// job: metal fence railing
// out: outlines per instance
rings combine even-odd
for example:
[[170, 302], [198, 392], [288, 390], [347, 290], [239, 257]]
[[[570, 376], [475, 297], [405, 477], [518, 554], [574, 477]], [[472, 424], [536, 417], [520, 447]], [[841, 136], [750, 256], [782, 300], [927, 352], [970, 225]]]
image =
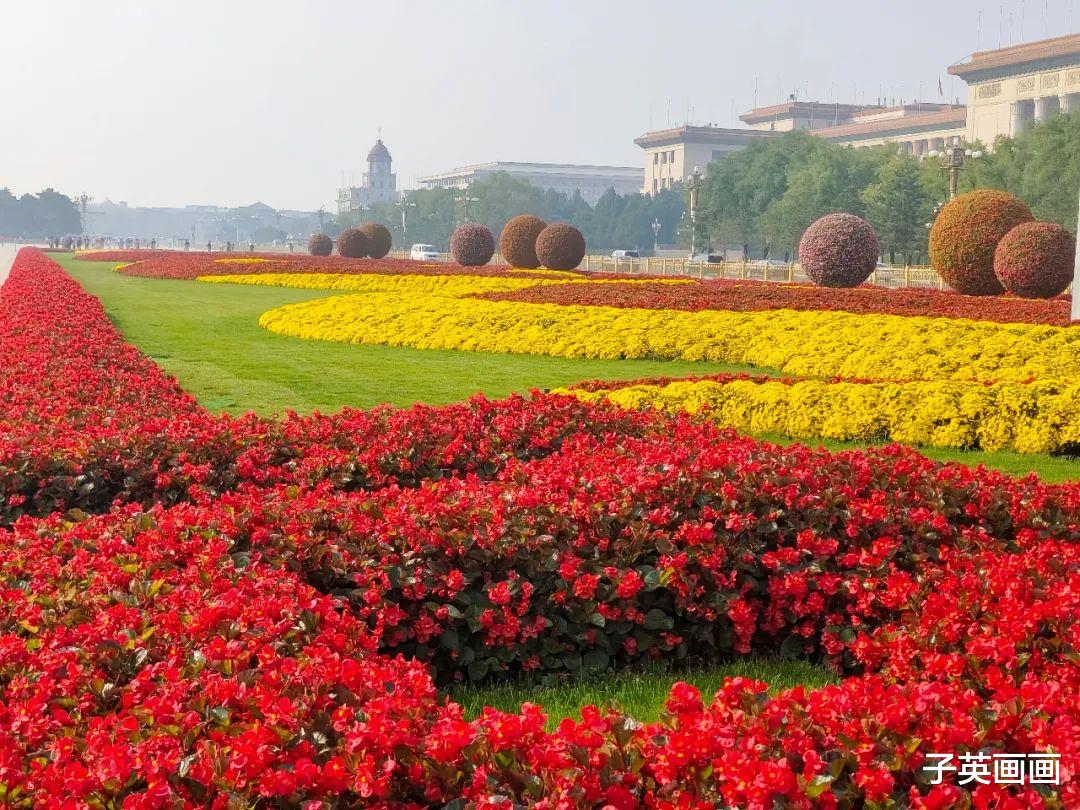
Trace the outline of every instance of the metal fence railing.
[[[706, 280], [735, 280], [796, 283], [811, 283], [798, 263], [765, 262], [760, 260], [728, 260], [714, 263], [667, 257], [649, 257], [633, 259], [587, 254], [578, 269], [591, 273], [614, 273], [630, 275], [694, 278]], [[947, 289], [947, 285], [929, 265], [908, 265], [904, 266], [882, 266], [875, 269], [867, 280], [868, 284], [889, 288]], [[409, 258], [409, 251], [394, 251], [391, 255], [397, 258]], [[451, 254], [439, 253], [439, 262], [453, 262]], [[491, 264], [506, 264], [497, 253], [492, 259]]]

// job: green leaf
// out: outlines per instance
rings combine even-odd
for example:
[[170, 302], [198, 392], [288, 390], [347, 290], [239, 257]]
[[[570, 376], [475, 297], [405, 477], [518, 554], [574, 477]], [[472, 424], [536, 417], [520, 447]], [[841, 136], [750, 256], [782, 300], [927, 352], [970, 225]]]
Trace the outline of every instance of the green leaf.
[[674, 626], [674, 621], [662, 609], [654, 608], [648, 611], [645, 615], [643, 626], [648, 630], [671, 630]]

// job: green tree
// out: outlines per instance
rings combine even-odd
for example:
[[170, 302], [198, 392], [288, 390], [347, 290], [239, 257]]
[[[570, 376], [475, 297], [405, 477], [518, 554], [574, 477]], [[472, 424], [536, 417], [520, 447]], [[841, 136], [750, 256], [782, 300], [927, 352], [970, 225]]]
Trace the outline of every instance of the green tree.
[[827, 144], [825, 148], [814, 153], [801, 165], [793, 166], [789, 174], [788, 186], [782, 197], [773, 201], [759, 219], [759, 229], [767, 245], [775, 249], [794, 251], [806, 228], [820, 217], [832, 212], [843, 211], [861, 216], [866, 213], [861, 193], [877, 175], [878, 167], [896, 152], [889, 146], [870, 149], [857, 149]]
[[867, 186], [861, 195], [867, 217], [877, 232], [883, 252], [888, 254], [892, 263], [897, 253], [903, 255], [905, 263], [912, 263], [925, 251], [928, 233], [926, 225], [933, 215], [933, 203], [924, 185], [919, 161], [907, 155], [895, 155], [878, 168], [877, 181]]

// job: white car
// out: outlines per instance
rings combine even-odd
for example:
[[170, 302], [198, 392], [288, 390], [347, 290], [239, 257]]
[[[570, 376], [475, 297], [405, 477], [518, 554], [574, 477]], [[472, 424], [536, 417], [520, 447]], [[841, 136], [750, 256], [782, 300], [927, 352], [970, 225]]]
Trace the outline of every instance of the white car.
[[410, 257], [412, 260], [429, 262], [439, 261], [439, 254], [433, 245], [427, 244], [412, 244], [410, 252]]

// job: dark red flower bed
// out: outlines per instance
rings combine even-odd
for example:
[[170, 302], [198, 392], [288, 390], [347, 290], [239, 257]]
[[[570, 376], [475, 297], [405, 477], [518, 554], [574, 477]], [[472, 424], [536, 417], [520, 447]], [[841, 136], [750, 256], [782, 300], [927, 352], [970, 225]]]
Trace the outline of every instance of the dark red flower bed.
[[1063, 296], [1049, 300], [1029, 300], [1009, 296], [991, 297], [966, 296], [955, 292], [911, 288], [891, 289], [867, 286], [851, 289], [824, 288], [804, 285], [751, 281], [693, 281], [688, 283], [670, 284], [648, 282], [596, 284], [560, 284], [477, 296], [488, 300], [655, 309], [758, 311], [775, 309], [841, 311], [862, 314], [885, 314], [976, 319], [1006, 323], [1029, 323], [1067, 326], [1070, 322], [1070, 298]]
[[[94, 457], [73, 435], [119, 411], [130, 432], [138, 432], [140, 412], [167, 434], [153, 450], [105, 437], [122, 465], [139, 454], [165, 478], [101, 515], [59, 512], [0, 528], [0, 791], [7, 805], [146, 808], [182, 806], [600, 808], [1080, 807], [1080, 484], [1057, 485], [931, 461], [900, 447], [833, 454], [748, 440], [686, 416], [618, 412], [552, 396], [283, 421], [216, 419], [200, 412], [169, 379], [123, 344], [97, 305], [38, 252], [24, 251], [3, 293], [1, 390], [21, 405], [2, 415], [4, 437], [37, 420], [31, 370], [45, 363], [31, 332], [58, 355], [47, 371], [62, 376], [68, 363], [99, 396], [83, 401], [75, 384], [57, 390], [56, 427], [43, 430], [40, 454], [77, 467]], [[672, 689], [666, 720], [651, 725], [592, 709], [548, 734], [541, 708], [526, 705], [518, 715], [488, 710], [472, 723], [436, 692], [435, 682], [514, 669], [581, 670], [655, 657], [721, 658], [750, 649], [828, 660], [848, 676], [839, 686], [768, 696], [762, 683], [733, 679], [710, 701], [683, 683]], [[930, 784], [928, 754], [1034, 753], [1060, 754], [1059, 785]], [[219, 434], [220, 461], [179, 472], [174, 459], [204, 437], [210, 423]], [[79, 366], [80, 326], [104, 347]], [[167, 505], [173, 475], [190, 475], [184, 502]], [[27, 443], [3, 447], [2, 465], [35, 449]], [[176, 404], [178, 425], [153, 404], [155, 395]], [[76, 324], [53, 341], [48, 334], [67, 316]], [[22, 467], [7, 467], [2, 478], [5, 494]], [[5, 316], [10, 305], [39, 327]]]
[[[191, 280], [201, 276], [270, 273], [325, 273], [403, 275], [458, 275], [542, 278], [551, 276], [524, 270], [513, 270], [504, 265], [467, 267], [452, 263], [424, 263], [408, 259], [358, 259], [339, 256], [314, 256], [302, 254], [262, 253], [223, 253], [125, 250], [88, 253], [78, 257], [83, 260], [130, 264], [119, 271], [126, 275], [142, 277]], [[235, 261], [248, 258], [266, 259], [258, 262]]]

